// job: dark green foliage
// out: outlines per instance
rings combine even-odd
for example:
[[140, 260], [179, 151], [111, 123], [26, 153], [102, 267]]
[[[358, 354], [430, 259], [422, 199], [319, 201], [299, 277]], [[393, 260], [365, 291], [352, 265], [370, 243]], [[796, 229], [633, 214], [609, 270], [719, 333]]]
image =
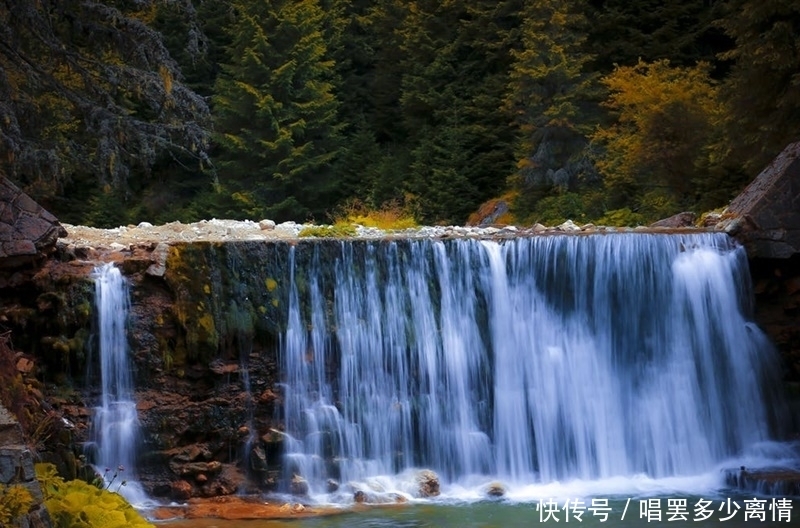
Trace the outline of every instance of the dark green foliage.
[[576, 190], [582, 179], [595, 179], [585, 153], [589, 139], [585, 136], [591, 128], [592, 110], [590, 104], [594, 98], [593, 85], [596, 76], [584, 70], [591, 57], [583, 51], [586, 22], [571, 2], [558, 0], [540, 0], [525, 4], [521, 28], [521, 48], [513, 53], [514, 61], [510, 76], [506, 106], [513, 116], [518, 136], [516, 150], [518, 172], [512, 180], [519, 197], [515, 209], [517, 215], [523, 218], [536, 215], [536, 202], [531, 203], [530, 195], [536, 196], [543, 189], [553, 188], [561, 192]]
[[[714, 23], [726, 2], [699, 2], [692, 0], [682, 0], [666, 2], [654, 0], [635, 1], [621, 0], [591, 0], [585, 13], [592, 23], [587, 29], [587, 48], [594, 58], [591, 68], [604, 74], [610, 73], [614, 66], [633, 66], [640, 60], [647, 62], [666, 59], [676, 66], [693, 66], [699, 61], [713, 62], [718, 60], [717, 55], [731, 47], [731, 41]], [[718, 66], [720, 72], [724, 71], [725, 64], [721, 62]]]
[[[491, 198], [510, 200], [517, 221], [604, 220], [616, 223], [646, 221], [681, 208], [707, 209], [724, 205], [788, 143], [800, 139], [800, 7], [791, 0], [728, 0], [723, 2], [590, 0], [409, 0], [164, 0], [42, 1], [0, 2], [0, 169], [64, 221], [102, 226], [218, 217], [287, 220], [326, 219], [351, 199], [375, 209], [397, 203], [428, 223], [460, 223]], [[704, 64], [724, 110], [699, 120], [691, 105], [658, 104], [659, 113], [645, 112], [647, 124], [631, 126], [605, 82], [618, 67], [650, 67], [663, 62], [677, 74]], [[215, 136], [209, 144], [212, 113]], [[644, 91], [633, 83], [631, 94]]]
[[334, 94], [335, 69], [324, 40], [325, 16], [318, 2], [311, 0], [297, 2], [278, 0], [273, 2], [235, 2], [236, 16], [230, 31], [235, 35], [228, 52], [232, 62], [224, 66], [215, 88], [216, 138], [221, 148], [218, 164], [221, 183], [227, 187], [241, 207], [236, 217], [269, 217], [278, 220], [299, 219], [324, 213], [331, 197], [335, 196], [337, 183], [331, 169], [341, 150], [341, 126], [338, 121], [338, 102]]
[[412, 159], [407, 190], [420, 200], [423, 222], [461, 223], [482, 202], [504, 191], [505, 180], [512, 169], [513, 129], [508, 126], [511, 119], [503, 104], [512, 59], [510, 50], [517, 44], [511, 30], [517, 22], [517, 2], [413, 2], [401, 28], [405, 57], [401, 102]]
[[734, 168], [743, 167], [747, 180], [759, 171], [789, 143], [800, 139], [800, 3], [790, 0], [736, 0], [727, 3], [728, 9], [719, 24], [735, 42], [735, 47], [722, 58], [734, 61], [731, 74], [723, 86], [728, 117], [723, 144], [717, 155], [724, 160], [726, 165]]

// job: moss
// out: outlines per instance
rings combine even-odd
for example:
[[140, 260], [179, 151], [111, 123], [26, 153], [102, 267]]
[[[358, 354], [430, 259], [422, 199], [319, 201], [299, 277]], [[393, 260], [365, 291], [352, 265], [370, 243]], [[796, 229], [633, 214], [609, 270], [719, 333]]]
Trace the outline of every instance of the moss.
[[170, 246], [167, 258], [165, 279], [173, 291], [176, 298], [173, 307], [175, 318], [183, 330], [182, 343], [176, 344], [173, 360], [175, 365], [182, 365], [186, 359], [203, 358], [212, 357], [218, 349], [219, 337], [217, 325], [212, 312], [212, 290], [208, 280], [211, 276], [209, 264], [204, 253], [207, 245], [203, 244], [184, 245]]
[[272, 292], [277, 288], [278, 284], [276, 280], [270, 277], [269, 277], [265, 279], [265, 285], [267, 289], [268, 292]]
[[299, 233], [298, 236], [302, 238], [308, 237], [327, 238], [342, 238], [351, 237], [356, 235], [356, 229], [353, 224], [341, 222], [333, 225], [308, 226], [303, 228]]

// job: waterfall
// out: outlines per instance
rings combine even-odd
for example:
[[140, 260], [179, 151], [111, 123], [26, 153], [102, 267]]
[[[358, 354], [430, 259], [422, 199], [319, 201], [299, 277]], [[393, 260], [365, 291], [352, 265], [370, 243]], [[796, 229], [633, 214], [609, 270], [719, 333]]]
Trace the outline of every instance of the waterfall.
[[287, 475], [300, 474], [310, 482], [312, 492], [322, 493], [326, 478], [348, 483], [422, 467], [436, 471], [447, 483], [482, 478], [520, 484], [636, 476], [659, 478], [693, 475], [714, 470], [723, 462], [770, 438], [777, 421], [772, 404], [777, 381], [776, 355], [759, 329], [750, 320], [750, 282], [744, 250], [723, 234], [674, 235], [627, 233], [584, 236], [545, 236], [494, 241], [450, 240], [343, 242], [334, 262], [322, 262], [318, 253], [298, 266], [291, 248], [288, 320], [281, 347], [284, 377]]
[[96, 451], [96, 468], [106, 481], [109, 489], [123, 493], [130, 502], [139, 503], [144, 495], [139, 486], [133, 480], [135, 473], [136, 447], [140, 437], [138, 417], [133, 392], [132, 370], [129, 358], [126, 331], [127, 320], [130, 303], [127, 284], [119, 269], [112, 264], [106, 264], [95, 269], [93, 275], [95, 286], [95, 301], [97, 315], [101, 386], [102, 391], [100, 405], [94, 409], [92, 428], [92, 438]]

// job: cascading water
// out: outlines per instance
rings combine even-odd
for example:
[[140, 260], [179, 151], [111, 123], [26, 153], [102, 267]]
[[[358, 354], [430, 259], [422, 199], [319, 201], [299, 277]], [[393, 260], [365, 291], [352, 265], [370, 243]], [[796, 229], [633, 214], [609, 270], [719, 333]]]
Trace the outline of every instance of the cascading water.
[[663, 235], [634, 233], [586, 236], [547, 236], [499, 241], [456, 240], [342, 243], [333, 273], [324, 273], [318, 256], [297, 267], [292, 247], [288, 322], [282, 345], [285, 378], [286, 472], [306, 477], [313, 492], [321, 493], [328, 477], [347, 483], [421, 467], [432, 468], [449, 483], [497, 479], [516, 485], [643, 475], [653, 478], [693, 475], [714, 470], [721, 463], [768, 439], [777, 422], [772, 404], [777, 373], [775, 354], [758, 328], [748, 320], [750, 290], [746, 255], [724, 234]]
[[126, 282], [119, 269], [112, 264], [106, 264], [95, 269], [93, 275], [95, 283], [95, 301], [97, 314], [101, 385], [102, 391], [100, 405], [95, 408], [92, 427], [92, 437], [96, 450], [96, 468], [105, 478], [110, 489], [123, 493], [130, 502], [143, 503], [144, 493], [134, 480], [136, 447], [140, 437], [138, 416], [133, 395], [133, 383], [127, 343], [126, 326], [130, 302]]

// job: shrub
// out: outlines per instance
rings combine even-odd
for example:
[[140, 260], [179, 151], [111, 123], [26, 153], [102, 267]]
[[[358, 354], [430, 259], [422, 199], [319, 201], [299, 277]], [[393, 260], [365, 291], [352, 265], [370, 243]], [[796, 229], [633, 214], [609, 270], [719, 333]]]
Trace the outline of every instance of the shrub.
[[16, 485], [11, 486], [0, 486], [0, 526], [10, 526], [13, 521], [28, 512], [33, 503], [33, 499], [29, 491], [22, 486]]
[[118, 493], [102, 489], [80, 480], [65, 481], [57, 475], [54, 464], [36, 464], [36, 473], [44, 494], [46, 506], [52, 519], [54, 528], [155, 528], [149, 523]]
[[416, 227], [417, 223], [410, 206], [401, 204], [397, 199], [386, 202], [376, 209], [368, 207], [364, 202], [355, 199], [347, 202], [333, 215], [334, 225], [341, 224], [357, 224], [366, 227], [372, 227], [384, 230], [399, 230]]
[[640, 214], [632, 211], [628, 208], [623, 208], [614, 210], [608, 211], [595, 222], [597, 225], [621, 227], [643, 225], [645, 221], [644, 217]]
[[305, 227], [299, 232], [298, 236], [303, 238], [308, 237], [331, 238], [343, 238], [357, 235], [356, 234], [356, 229], [354, 225], [348, 223], [338, 222], [333, 225], [314, 225]]

